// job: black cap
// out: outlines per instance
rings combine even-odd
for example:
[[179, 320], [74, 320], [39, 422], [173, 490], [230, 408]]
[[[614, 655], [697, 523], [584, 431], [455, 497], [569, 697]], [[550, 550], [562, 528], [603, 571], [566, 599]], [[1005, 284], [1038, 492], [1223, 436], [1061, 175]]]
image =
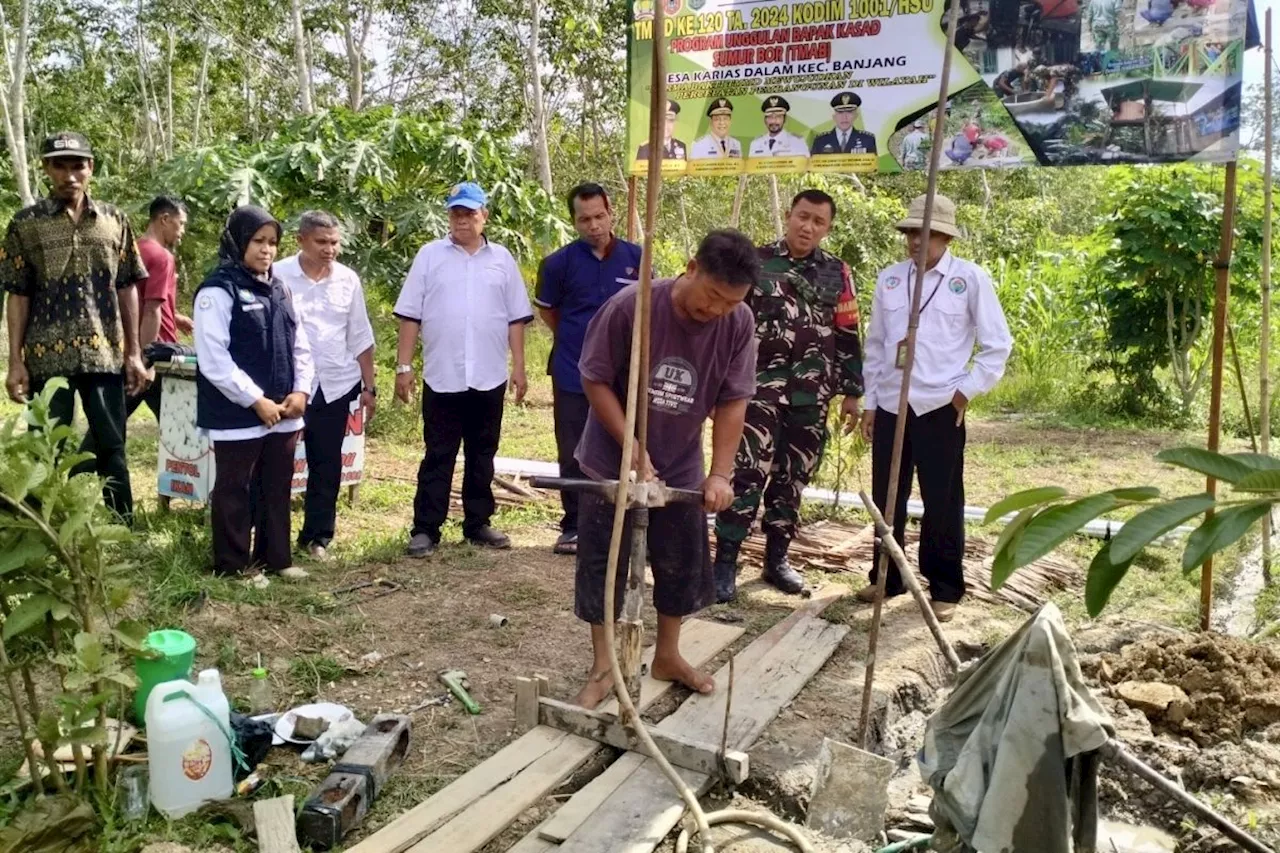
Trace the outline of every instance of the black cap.
[[667, 112], [678, 115], [681, 110], [680, 104], [673, 100], [668, 100], [667, 105]]
[[46, 138], [41, 145], [41, 157], [45, 160], [66, 157], [93, 158], [93, 153], [90, 145], [86, 137], [79, 133], [70, 131], [61, 131]]
[[839, 93], [831, 99], [831, 106], [838, 112], [847, 111], [851, 111], [861, 106], [862, 100], [858, 94], [854, 92], [845, 91]]
[[774, 111], [790, 112], [790, 104], [784, 97], [773, 95], [765, 98], [762, 104], [762, 112], [767, 113]]
[[706, 114], [709, 117], [724, 114], [732, 114], [734, 108], [732, 102], [725, 97], [713, 99], [707, 109]]

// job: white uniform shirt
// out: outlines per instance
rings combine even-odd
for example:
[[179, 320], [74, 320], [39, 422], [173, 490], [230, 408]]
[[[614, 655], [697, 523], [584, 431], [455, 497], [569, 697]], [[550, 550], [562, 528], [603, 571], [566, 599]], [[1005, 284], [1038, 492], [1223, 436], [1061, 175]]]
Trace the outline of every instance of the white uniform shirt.
[[316, 375], [309, 393], [314, 401], [318, 389], [328, 403], [338, 400], [349, 393], [363, 378], [356, 357], [374, 345], [374, 334], [369, 320], [362, 286], [358, 274], [344, 265], [334, 262], [330, 274], [319, 281], [310, 279], [302, 269], [299, 254], [275, 264], [274, 271], [291, 292], [295, 309], [310, 343]]
[[[196, 299], [193, 319], [195, 344], [200, 373], [221, 393], [236, 405], [250, 409], [263, 395], [263, 391], [233, 360], [229, 352], [232, 296], [220, 288], [210, 287], [200, 291]], [[207, 429], [210, 441], [237, 441], [259, 438], [271, 432], [284, 433], [299, 431], [304, 425], [304, 418], [281, 419], [272, 429], [263, 424], [235, 429]], [[295, 334], [294, 357], [294, 391], [310, 395], [315, 373], [306, 329], [299, 323]]]
[[742, 146], [741, 141], [733, 137], [728, 137], [722, 140], [712, 134], [708, 134], [693, 143], [689, 159], [711, 159], [740, 158], [742, 154]]
[[422, 323], [423, 381], [436, 393], [455, 393], [471, 389], [483, 391], [496, 388], [508, 379], [509, 325], [532, 321], [532, 312], [525, 285], [512, 254], [503, 247], [487, 241], [473, 256], [447, 237], [427, 244], [416, 255], [393, 310], [397, 317]]
[[[749, 157], [784, 156], [809, 156], [808, 146], [803, 138], [789, 132], [784, 129], [777, 136], [763, 135], [753, 140], [750, 146]], [[770, 147], [770, 139], [774, 144]]]
[[[981, 267], [946, 252], [935, 268], [925, 273], [915, 359], [909, 396], [910, 408], [920, 416], [950, 404], [957, 390], [970, 400], [992, 389], [1002, 376], [1012, 347], [1012, 338], [989, 275]], [[881, 272], [876, 283], [864, 357], [865, 410], [881, 409], [897, 414], [903, 372], [896, 365], [898, 343], [906, 339], [916, 267], [913, 261], [904, 261]]]

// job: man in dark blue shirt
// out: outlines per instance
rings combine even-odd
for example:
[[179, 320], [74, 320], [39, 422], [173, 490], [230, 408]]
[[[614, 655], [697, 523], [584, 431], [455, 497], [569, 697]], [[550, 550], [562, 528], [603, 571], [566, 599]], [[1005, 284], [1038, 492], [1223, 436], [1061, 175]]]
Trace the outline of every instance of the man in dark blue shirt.
[[[589, 407], [579, 374], [579, 360], [589, 322], [610, 297], [639, 278], [642, 248], [613, 235], [613, 216], [606, 190], [596, 183], [584, 183], [571, 190], [567, 201], [579, 239], [545, 258], [539, 268], [535, 304], [555, 339], [548, 367], [553, 386], [553, 409], [560, 475], [567, 478], [580, 478], [584, 476], [573, 455], [587, 422]], [[575, 554], [577, 550], [578, 499], [575, 492], [561, 491], [564, 513], [561, 523], [562, 532], [553, 549], [556, 554]]]

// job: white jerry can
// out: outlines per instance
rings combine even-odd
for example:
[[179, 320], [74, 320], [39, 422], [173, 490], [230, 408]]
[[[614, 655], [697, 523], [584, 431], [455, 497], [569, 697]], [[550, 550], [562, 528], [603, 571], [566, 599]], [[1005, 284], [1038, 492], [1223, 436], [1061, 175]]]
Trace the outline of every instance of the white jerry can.
[[156, 685], [148, 697], [145, 716], [148, 751], [150, 800], [158, 811], [171, 820], [197, 810], [204, 802], [228, 798], [233, 794], [233, 771], [230, 738], [229, 704], [223, 692], [218, 670], [200, 671], [195, 685], [181, 679]]

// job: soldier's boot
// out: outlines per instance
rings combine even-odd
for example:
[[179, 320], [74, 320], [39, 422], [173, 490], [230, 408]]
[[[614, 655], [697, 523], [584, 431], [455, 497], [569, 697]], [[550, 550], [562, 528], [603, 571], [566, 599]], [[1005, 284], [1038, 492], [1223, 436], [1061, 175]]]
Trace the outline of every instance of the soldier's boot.
[[787, 558], [790, 541], [787, 537], [778, 534], [770, 533], [767, 537], [765, 566], [762, 577], [767, 582], [784, 593], [793, 594], [799, 593], [804, 589], [805, 583], [803, 576], [791, 566]]
[[736, 579], [738, 571], [738, 558], [740, 543], [717, 538], [716, 560], [714, 566], [714, 578], [717, 603], [722, 604], [730, 602], [736, 598]]

